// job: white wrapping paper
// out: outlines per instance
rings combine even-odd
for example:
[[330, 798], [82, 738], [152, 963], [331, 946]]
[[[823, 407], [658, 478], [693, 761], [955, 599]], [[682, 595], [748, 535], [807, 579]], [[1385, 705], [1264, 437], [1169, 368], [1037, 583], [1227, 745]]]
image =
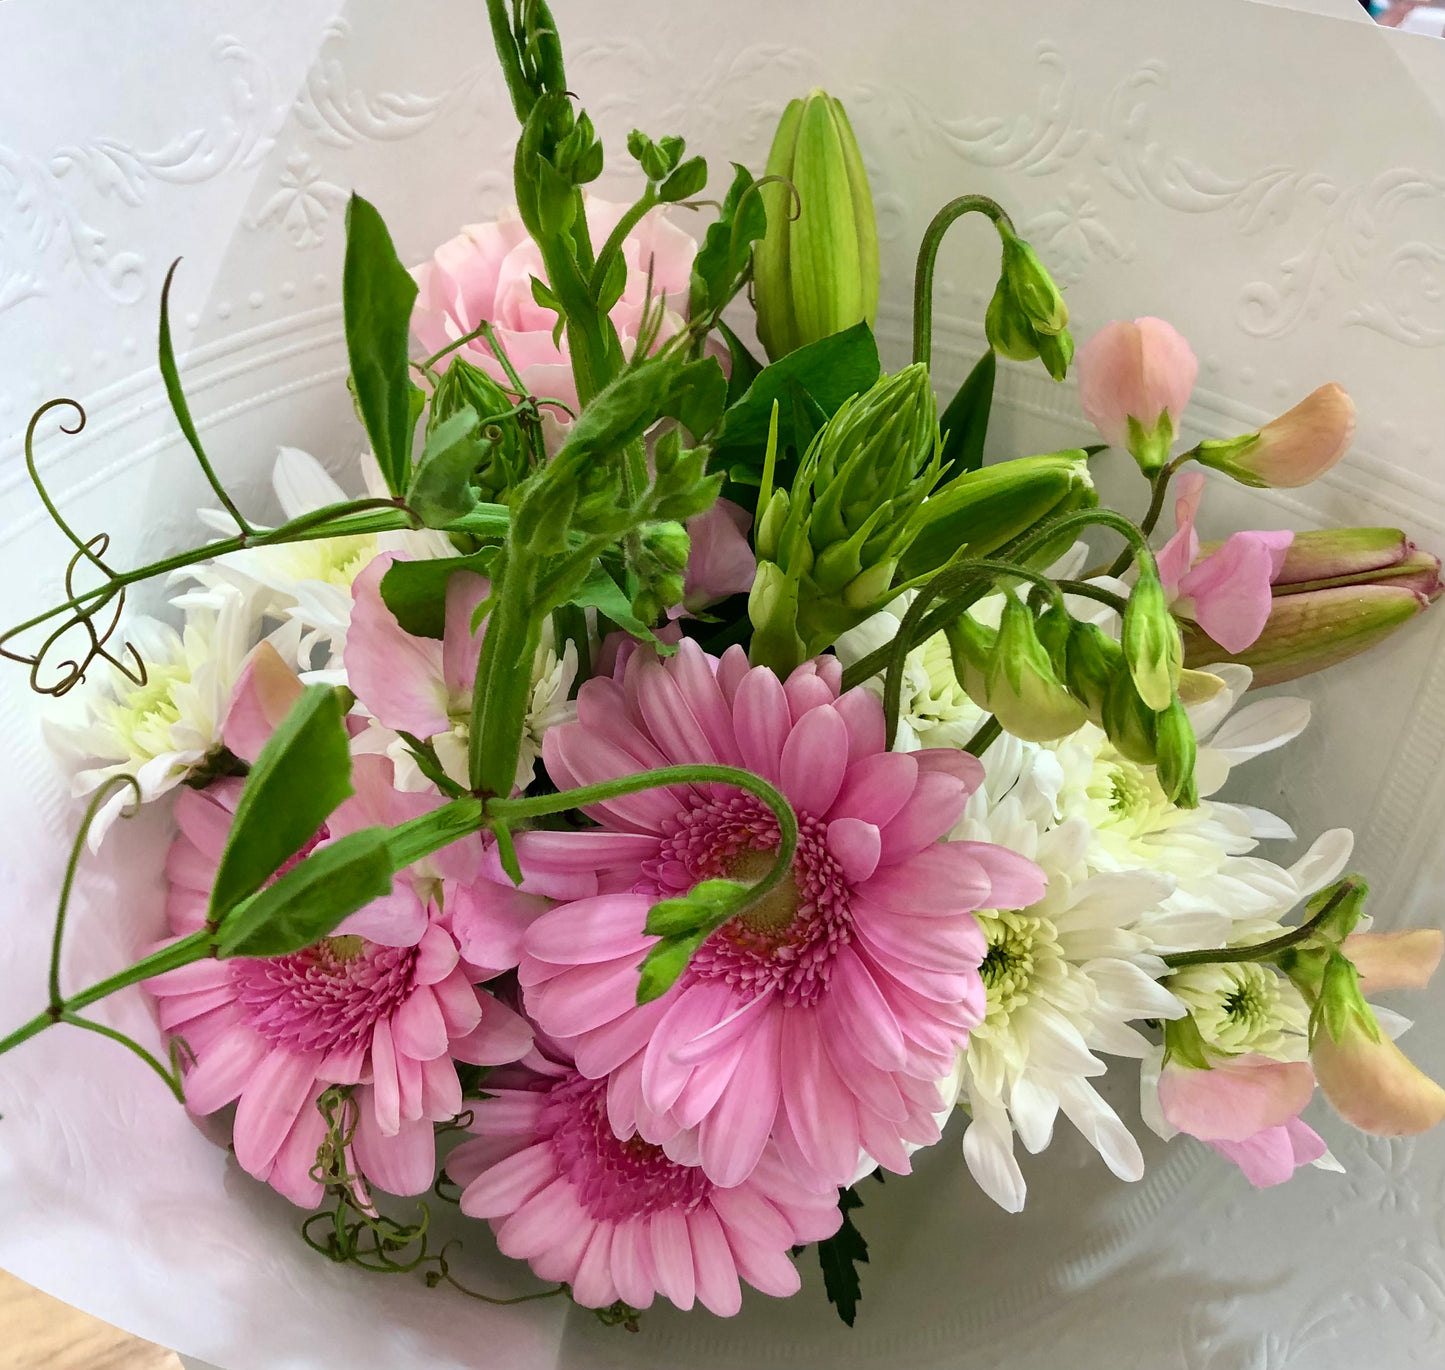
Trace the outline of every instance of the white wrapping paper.
[[[1391, 523], [1440, 551], [1445, 535], [1445, 46], [1343, 21], [1225, 0], [1047, 3], [631, 0], [556, 0], [573, 87], [600, 124], [614, 158], [598, 192], [620, 198], [629, 187], [621, 136], [634, 124], [759, 168], [784, 99], [821, 83], [847, 103], [873, 179], [884, 241], [883, 348], [904, 357], [913, 249], [935, 207], [965, 189], [1000, 198], [1067, 288], [1080, 339], [1110, 317], [1163, 314], [1190, 337], [1203, 365], [1185, 436], [1242, 432], [1329, 378], [1344, 382], [1360, 404], [1360, 434], [1348, 460], [1312, 488], [1278, 494], [1212, 485], [1207, 517], [1216, 527]], [[230, 1370], [842, 1365], [1179, 1370], [1438, 1370], [1445, 1320], [1445, 1141], [1368, 1142], [1316, 1117], [1350, 1173], [1310, 1173], [1263, 1195], [1189, 1145], [1151, 1151], [1146, 1180], [1122, 1186], [1070, 1135], [1027, 1165], [1029, 1211], [1003, 1216], [970, 1186], [952, 1133], [911, 1179], [866, 1186], [862, 1224], [874, 1250], [855, 1332], [838, 1325], [813, 1274], [787, 1304], [750, 1295], [738, 1320], [653, 1311], [636, 1337], [552, 1301], [499, 1309], [399, 1279], [328, 1267], [295, 1238], [296, 1213], [208, 1143], [139, 1063], [103, 1040], [57, 1029], [0, 1062], [0, 1265], [97, 1315]], [[122, 565], [183, 545], [206, 492], [169, 419], [153, 365], [156, 303], [166, 264], [185, 253], [174, 306], [189, 396], [211, 453], [246, 507], [269, 513], [269, 463], [283, 441], [345, 469], [362, 442], [342, 381], [339, 274], [344, 196], [354, 186], [378, 204], [411, 258], [507, 201], [513, 124], [477, 0], [255, 3], [7, 1], [0, 14], [0, 598], [7, 623], [57, 599], [65, 547], [25, 481], [19, 438], [36, 402], [61, 392], [81, 398], [91, 419], [79, 437], [40, 436], [42, 474], [82, 534], [108, 528]], [[1445, 654], [1439, 610], [1366, 659], [1305, 683], [1317, 720], [1303, 741], [1252, 768], [1253, 797], [1287, 814], [1303, 836], [1350, 824], [1382, 927], [1439, 922], [1445, 873]], [[23, 670], [0, 670], [0, 1028], [40, 1006], [53, 899], [78, 810], [42, 744]], [[157, 931], [164, 813], [121, 826], [81, 877], [64, 966], [71, 986], [116, 969]], [[940, 260], [935, 357], [942, 383], [955, 382], [982, 349], [981, 317], [997, 266], [988, 231], [960, 225]], [[990, 443], [1009, 456], [1088, 441], [1072, 385], [1006, 366]], [[458, 1273], [499, 1295], [536, 1287], [472, 1225]], [[1415, 995], [1414, 1055], [1442, 1070], [1445, 1008]], [[138, 993], [102, 1012], [144, 1039], [155, 1035]], [[1138, 501], [1117, 467], [1105, 484]]]

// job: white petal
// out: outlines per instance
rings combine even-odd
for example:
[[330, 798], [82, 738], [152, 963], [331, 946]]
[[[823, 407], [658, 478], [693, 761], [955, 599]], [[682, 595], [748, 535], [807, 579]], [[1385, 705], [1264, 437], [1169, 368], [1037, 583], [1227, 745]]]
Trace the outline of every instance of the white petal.
[[1142, 914], [1157, 907], [1175, 891], [1175, 879], [1164, 872], [1136, 870], [1096, 875], [1076, 887], [1074, 903], [1055, 920], [1061, 931], [1089, 928], [1121, 927], [1133, 922]]
[[1225, 806], [1221, 805], [1216, 807], [1222, 808], [1227, 807], [1244, 816], [1249, 824], [1248, 835], [1256, 839], [1272, 839], [1295, 840], [1296, 835], [1292, 827], [1286, 821], [1269, 811], [1248, 805], [1236, 804]]
[[1246, 706], [1224, 722], [1209, 743], [1210, 749], [1222, 753], [1234, 764], [1281, 746], [1302, 732], [1310, 721], [1310, 704], [1306, 699], [1295, 697], [1281, 697], [1257, 701]]
[[1313, 1167], [1326, 1171], [1343, 1174], [1348, 1172], [1341, 1162], [1328, 1149], [1318, 1158], [1312, 1162]]
[[1065, 1075], [1093, 1076], [1103, 1074], [1106, 1066], [1089, 1052], [1083, 1038], [1075, 1027], [1059, 1014], [1043, 1005], [1030, 1006], [1027, 1022], [1029, 1061], [1043, 1069]]
[[1158, 1018], [1175, 1019], [1185, 1016], [1186, 1008], [1172, 993], [1153, 980], [1135, 965], [1123, 960], [1099, 960], [1088, 963], [1083, 969], [1099, 990], [1104, 1005], [1123, 1018]]
[[1313, 893], [1337, 879], [1347, 864], [1353, 849], [1354, 837], [1350, 829], [1338, 828], [1321, 833], [1303, 857], [1289, 868], [1289, 873], [1295, 880], [1300, 898]]
[[331, 504], [343, 502], [349, 497], [314, 457], [298, 448], [283, 446], [279, 450], [272, 477], [273, 487], [287, 519], [293, 519]]
[[1382, 1030], [1392, 1039], [1398, 1039], [1413, 1026], [1414, 1021], [1395, 1011], [1373, 1003], [1371, 1007]]
[[1052, 1139], [1053, 1127], [1059, 1108], [1058, 1096], [1026, 1074], [1014, 1083], [1009, 1095], [1009, 1110], [1021, 1141], [1028, 1151], [1035, 1154], [1046, 1148]]
[[1178, 1130], [1168, 1123], [1163, 1114], [1158, 1095], [1158, 1087], [1163, 1058], [1163, 1045], [1157, 1045], [1140, 1062], [1140, 1112], [1142, 1120], [1161, 1139], [1168, 1141], [1179, 1135]]
[[999, 1128], [978, 1100], [974, 1102], [974, 1118], [964, 1133], [963, 1153], [970, 1172], [983, 1191], [1008, 1213], [1022, 1212], [1026, 1196], [1026, 1184], [1013, 1154], [1012, 1133], [1005, 1119], [1003, 1128]]
[[1143, 1157], [1136, 1140], [1116, 1114], [1093, 1088], [1082, 1080], [1068, 1079], [1059, 1082], [1060, 1104], [1065, 1114], [1097, 1151], [1113, 1173], [1120, 1179], [1133, 1182], [1142, 1178], [1144, 1171]]

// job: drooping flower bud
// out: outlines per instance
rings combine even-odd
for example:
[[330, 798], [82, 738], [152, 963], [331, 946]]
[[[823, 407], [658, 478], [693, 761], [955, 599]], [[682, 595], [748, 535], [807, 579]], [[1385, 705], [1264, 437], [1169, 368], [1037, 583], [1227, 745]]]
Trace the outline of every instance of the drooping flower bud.
[[1167, 709], [1158, 715], [1156, 730], [1157, 779], [1169, 801], [1182, 809], [1198, 807], [1198, 791], [1194, 776], [1197, 745], [1193, 727], [1182, 703], [1176, 697]]
[[1146, 474], [1159, 470], [1167, 461], [1198, 372], [1198, 363], [1186, 340], [1167, 322], [1147, 316], [1133, 321], [1113, 321], [1093, 335], [1078, 355], [1079, 400], [1088, 418], [1111, 446], [1126, 447]]
[[1142, 700], [1129, 673], [1126, 669], [1115, 677], [1105, 698], [1102, 716], [1102, 726], [1111, 743], [1124, 757], [1141, 765], [1153, 765], [1157, 759], [1157, 713]]
[[985, 330], [990, 346], [1002, 355], [1025, 362], [1040, 357], [1053, 379], [1062, 381], [1073, 358], [1074, 344], [1067, 327], [1069, 311], [1058, 289], [1029, 244], [1015, 235], [1003, 222], [996, 225], [1002, 241], [1001, 275], [986, 313]]
[[1363, 528], [1327, 530], [1296, 534], [1271, 591], [1271, 604], [1264, 628], [1256, 640], [1242, 652], [1230, 653], [1193, 624], [1185, 628], [1185, 651], [1187, 663], [1199, 666], [1232, 661], [1250, 666], [1254, 673], [1252, 688], [1288, 681], [1349, 659], [1383, 640], [1439, 597], [1442, 591], [1439, 558], [1416, 549], [1398, 529]]
[[778, 126], [766, 168], [766, 176], [782, 178], [762, 187], [768, 230], [755, 252], [754, 290], [759, 337], [771, 360], [865, 320], [870, 326], [876, 317], [879, 287], [878, 240], [871, 194], [857, 143], [841, 103], [817, 88], [805, 98], [791, 101]]
[[1135, 687], [1145, 703], [1158, 713], [1168, 708], [1177, 688], [1182, 662], [1182, 647], [1179, 627], [1169, 610], [1165, 591], [1152, 566], [1141, 566], [1139, 577], [1131, 593], [1123, 615], [1122, 646]]
[[1072, 626], [1066, 661], [1066, 680], [1071, 693], [1083, 704], [1091, 721], [1103, 727], [1105, 702], [1114, 683], [1121, 676], [1127, 678], [1127, 667], [1121, 646], [1094, 624], [1075, 621]]
[[1079, 730], [1086, 718], [1085, 708], [1065, 688], [1036, 630], [1033, 614], [1014, 594], [1006, 594], [998, 633], [984, 679], [985, 698], [973, 701], [994, 714], [1005, 731], [1024, 740], [1038, 742], [1055, 740]]
[[1344, 955], [1335, 953], [1326, 966], [1312, 1022], [1311, 1057], [1318, 1082], [1329, 1101], [1345, 1120], [1369, 1134], [1387, 1136], [1418, 1135], [1445, 1119], [1445, 1090], [1418, 1069], [1383, 1031], [1361, 993], [1356, 969]]
[[1347, 392], [1335, 382], [1317, 388], [1301, 402], [1254, 433], [1230, 439], [1205, 441], [1194, 452], [1195, 459], [1249, 486], [1288, 488], [1305, 485], [1335, 465], [1343, 456], [1354, 435], [1357, 409]]

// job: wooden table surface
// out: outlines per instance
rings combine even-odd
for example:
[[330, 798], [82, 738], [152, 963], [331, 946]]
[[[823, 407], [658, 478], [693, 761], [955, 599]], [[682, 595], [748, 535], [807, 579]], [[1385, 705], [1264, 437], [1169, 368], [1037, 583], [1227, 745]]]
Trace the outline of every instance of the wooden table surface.
[[176, 1354], [116, 1329], [34, 1289], [0, 1269], [0, 1370], [182, 1370]]

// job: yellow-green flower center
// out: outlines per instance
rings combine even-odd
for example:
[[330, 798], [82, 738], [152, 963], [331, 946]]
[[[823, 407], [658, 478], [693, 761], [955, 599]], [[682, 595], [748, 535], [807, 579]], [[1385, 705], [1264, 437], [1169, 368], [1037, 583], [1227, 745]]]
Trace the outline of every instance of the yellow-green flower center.
[[151, 757], [172, 750], [170, 730], [183, 714], [174, 696], [175, 687], [189, 683], [191, 675], [189, 662], [172, 662], [147, 663], [145, 684], [125, 687], [108, 709], [110, 726], [133, 755]]
[[1189, 1008], [1205, 1045], [1223, 1055], [1254, 1053], [1275, 1057], [1291, 1055], [1291, 1046], [1298, 1044], [1306, 1027], [1304, 1008], [1286, 982], [1267, 967], [1252, 962], [1189, 967], [1172, 977], [1167, 985]]
[[989, 947], [979, 969], [988, 996], [984, 1023], [988, 1028], [1001, 1030], [1007, 1027], [1010, 1017], [1028, 1002], [1036, 986], [1036, 981], [1045, 964], [1063, 959], [1056, 930], [1051, 920], [1016, 911], [980, 912], [977, 917]]

